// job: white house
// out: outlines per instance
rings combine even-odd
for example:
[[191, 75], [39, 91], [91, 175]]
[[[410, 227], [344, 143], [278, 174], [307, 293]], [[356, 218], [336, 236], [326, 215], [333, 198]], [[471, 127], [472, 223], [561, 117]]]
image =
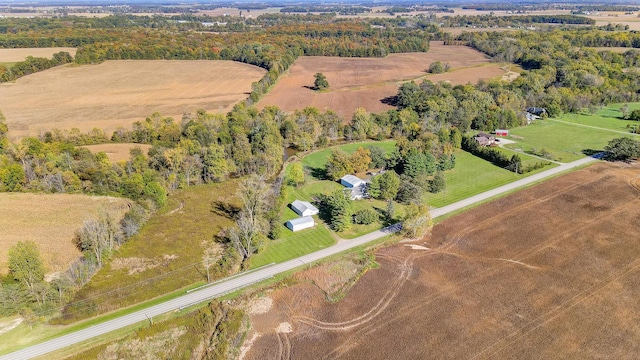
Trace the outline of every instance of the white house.
[[290, 205], [292, 210], [301, 216], [310, 216], [315, 215], [319, 213], [319, 210], [314, 206], [310, 203], [305, 201], [295, 200]]
[[340, 179], [340, 183], [344, 186], [351, 189], [351, 194], [350, 198], [353, 200], [361, 199], [364, 197], [367, 184], [365, 180], [359, 178], [354, 175], [345, 175]]
[[303, 216], [305, 217], [301, 217], [287, 221], [286, 224], [287, 228], [288, 228], [294, 232], [304, 229], [314, 227], [315, 225], [314, 219], [310, 216]]
[[353, 175], [348, 174], [344, 176], [340, 179], [340, 183], [344, 186], [348, 188], [353, 188], [361, 186], [366, 184], [367, 183], [363, 180]]

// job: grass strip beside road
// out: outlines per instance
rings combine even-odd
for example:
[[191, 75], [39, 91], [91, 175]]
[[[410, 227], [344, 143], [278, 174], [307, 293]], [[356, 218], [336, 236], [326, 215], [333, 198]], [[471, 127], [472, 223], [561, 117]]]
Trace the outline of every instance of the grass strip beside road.
[[[189, 286], [138, 304], [137, 304], [105, 314], [71, 325], [58, 326], [41, 324], [35, 325], [41, 327], [44, 336], [35, 338], [31, 337], [25, 337], [30, 339], [29, 343], [21, 342], [16, 336], [22, 335], [18, 331], [16, 334], [8, 333], [0, 337], [0, 355], [8, 354], [33, 344], [49, 340], [81, 330], [119, 317], [124, 316], [149, 307], [177, 298], [185, 294], [187, 290], [193, 289], [205, 285], [202, 281]], [[25, 324], [22, 328], [26, 328]]]

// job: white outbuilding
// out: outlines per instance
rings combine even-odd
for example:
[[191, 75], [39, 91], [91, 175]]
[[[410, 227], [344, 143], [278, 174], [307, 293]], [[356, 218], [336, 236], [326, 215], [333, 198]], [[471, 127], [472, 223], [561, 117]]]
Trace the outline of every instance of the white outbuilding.
[[308, 216], [317, 215], [319, 212], [319, 210], [309, 202], [298, 200], [296, 200], [291, 203], [291, 209], [299, 215], [302, 216]]
[[340, 183], [344, 186], [348, 188], [355, 188], [366, 185], [366, 181], [359, 178], [354, 175], [349, 174], [344, 176], [340, 179]]
[[303, 216], [305, 217], [301, 217], [287, 221], [286, 224], [287, 228], [288, 228], [294, 232], [304, 229], [314, 227], [315, 223], [314, 219], [310, 216]]

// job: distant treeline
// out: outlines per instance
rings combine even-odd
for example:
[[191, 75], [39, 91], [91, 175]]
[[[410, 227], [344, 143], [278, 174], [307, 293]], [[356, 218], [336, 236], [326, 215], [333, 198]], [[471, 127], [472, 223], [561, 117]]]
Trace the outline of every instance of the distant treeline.
[[573, 15], [525, 15], [503, 16], [481, 15], [458, 15], [454, 16], [445, 16], [441, 19], [441, 23], [447, 27], [463, 27], [467, 26], [488, 27], [492, 27], [523, 26], [529, 24], [561, 24], [584, 25], [596, 25], [595, 20], [586, 17]]
[[324, 13], [337, 13], [343, 15], [353, 15], [370, 12], [372, 8], [361, 6], [352, 6], [348, 5], [338, 6], [339, 5], [331, 6], [309, 5], [297, 5], [295, 6], [286, 6], [280, 9], [280, 13], [305, 13], [309, 12]]

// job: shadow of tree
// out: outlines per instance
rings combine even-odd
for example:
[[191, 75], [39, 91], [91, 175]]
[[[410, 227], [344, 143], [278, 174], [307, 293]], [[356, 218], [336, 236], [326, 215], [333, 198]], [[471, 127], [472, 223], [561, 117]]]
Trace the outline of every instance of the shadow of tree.
[[233, 220], [240, 211], [240, 208], [235, 206], [218, 200], [219, 201], [213, 201], [211, 210], [214, 214], [225, 217]]
[[584, 149], [583, 148], [582, 153], [587, 156], [592, 156], [599, 153], [603, 151], [604, 150], [588, 149]]
[[329, 180], [328, 177], [327, 173], [325, 168], [317, 168], [309, 167], [309, 169], [311, 176], [319, 180]]
[[326, 223], [326, 224], [330, 224], [331, 218], [331, 209], [328, 203], [328, 196], [323, 194], [318, 193], [312, 195], [312, 201], [317, 207], [319, 211], [318, 215], [319, 219]]
[[397, 96], [393, 95], [395, 96], [389, 96], [384, 98], [380, 100], [381, 103], [392, 106], [397, 106], [398, 99]]
[[382, 223], [383, 227], [386, 227], [394, 224], [398, 221], [393, 219], [387, 216], [386, 209], [379, 208], [377, 207], [373, 207], [373, 208], [379, 215], [379, 222]]

